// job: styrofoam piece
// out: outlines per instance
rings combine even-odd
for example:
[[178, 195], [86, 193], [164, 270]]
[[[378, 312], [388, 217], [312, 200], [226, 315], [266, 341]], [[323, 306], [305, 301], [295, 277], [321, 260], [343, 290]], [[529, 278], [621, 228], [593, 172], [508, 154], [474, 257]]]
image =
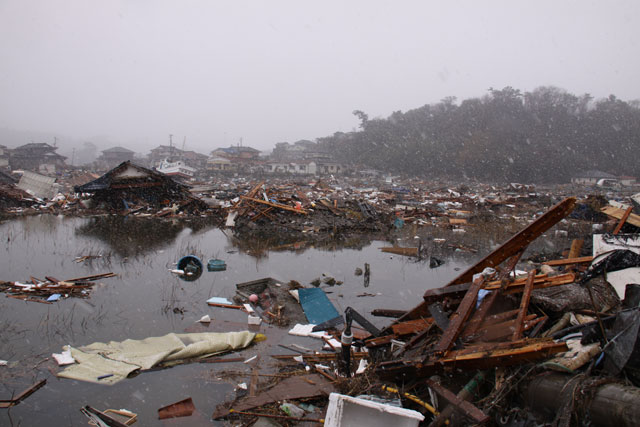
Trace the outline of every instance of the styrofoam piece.
[[209, 315], [203, 315], [198, 321], [198, 322], [203, 323], [210, 323], [211, 321], [211, 319]]
[[260, 325], [262, 321], [261, 317], [249, 315], [248, 318], [248, 324], [251, 325]]
[[362, 358], [356, 371], [356, 375], [361, 374], [365, 372], [367, 367], [368, 367], [368, 361], [367, 363], [366, 359]]
[[227, 298], [217, 297], [212, 297], [205, 302], [210, 303], [229, 305], [230, 305], [234, 304], [229, 300]]
[[290, 329], [288, 333], [295, 336], [306, 336], [315, 338], [322, 339], [322, 337], [331, 338], [325, 331], [321, 331], [313, 332], [312, 330], [315, 325], [313, 324], [297, 324], [291, 329]]
[[[323, 349], [328, 350], [334, 349], [341, 348], [341, 342], [338, 340], [334, 338], [330, 338], [329, 340], [328, 338], [328, 344], [326, 341], [325, 344], [323, 347]], [[329, 344], [330, 342], [330, 346]]]
[[325, 427], [385, 427], [389, 426], [400, 427], [417, 427], [425, 417], [417, 411], [407, 409], [335, 393], [331, 393], [329, 397], [329, 403], [324, 423]]
[[53, 353], [52, 356], [55, 359], [59, 366], [63, 366], [75, 363], [76, 362], [74, 358], [72, 357], [71, 352], [69, 348], [68, 348], [61, 353]]

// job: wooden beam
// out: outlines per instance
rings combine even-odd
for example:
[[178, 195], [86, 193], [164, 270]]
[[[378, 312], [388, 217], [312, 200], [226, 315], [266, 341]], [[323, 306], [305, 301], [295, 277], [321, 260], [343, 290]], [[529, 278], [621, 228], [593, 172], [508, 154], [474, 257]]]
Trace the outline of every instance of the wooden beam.
[[262, 204], [273, 207], [289, 211], [296, 213], [307, 215], [307, 211], [303, 209], [296, 209], [296, 208], [281, 204], [269, 202], [264, 200], [249, 197], [245, 196], [240, 196], [242, 200], [247, 200], [252, 202]]
[[422, 331], [431, 327], [434, 322], [432, 318], [426, 319], [417, 319], [399, 323], [392, 325], [393, 332], [397, 335], [407, 335], [417, 333]]
[[568, 215], [573, 209], [576, 202], [576, 198], [572, 197], [564, 200], [554, 206], [528, 226], [480, 261], [446, 285], [449, 286], [470, 282], [474, 274], [480, 273], [487, 267], [496, 267], [505, 260], [519, 252], [530, 243]]
[[574, 239], [572, 242], [571, 246], [567, 259], [570, 259], [579, 257], [584, 241], [583, 239]]
[[456, 396], [455, 394], [438, 383], [429, 379], [424, 380], [428, 386], [439, 395], [460, 410], [463, 414], [471, 419], [476, 423], [482, 424], [489, 421], [490, 417], [483, 412], [471, 403]]
[[622, 217], [613, 232], [613, 235], [617, 235], [620, 231], [627, 220], [633, 209], [631, 205], [624, 213]]
[[590, 256], [584, 256], [586, 257], [571, 258], [563, 259], [548, 261], [542, 263], [543, 265], [556, 266], [561, 266], [574, 264], [578, 264], [591, 263], [594, 257]]
[[[465, 334], [473, 334], [491, 309], [497, 298], [500, 290], [494, 290], [489, 296], [485, 297], [471, 319], [465, 330]], [[515, 268], [517, 264], [524, 252], [524, 247], [520, 252], [513, 256], [508, 260], [504, 269], [499, 274], [498, 280], [503, 281], [508, 277]]]
[[500, 366], [511, 366], [535, 361], [546, 358], [552, 354], [568, 351], [567, 343], [563, 342], [555, 342], [549, 338], [541, 338], [539, 339], [526, 339], [514, 342], [500, 343], [483, 343], [460, 350], [452, 350], [444, 357], [431, 356], [424, 360], [414, 359], [404, 360], [395, 360], [379, 363], [376, 373], [383, 378], [397, 377], [401, 375], [423, 378], [444, 371], [488, 369]]
[[528, 308], [531, 295], [533, 288], [534, 281], [535, 277], [535, 270], [531, 270], [528, 275], [521, 300], [521, 303], [517, 319], [516, 318], [515, 330], [512, 336], [512, 340], [517, 340], [522, 338], [522, 334], [524, 326], [524, 322]]
[[407, 256], [412, 256], [417, 257], [419, 254], [419, 249], [416, 247], [381, 247], [380, 249], [382, 252], [391, 253], [398, 255]]
[[[600, 211], [613, 218], [621, 220], [625, 214], [626, 210], [618, 208], [611, 206], [607, 206], [603, 208]], [[625, 221], [637, 227], [640, 227], [640, 215], [630, 213]]]
[[451, 348], [461, 332], [465, 322], [469, 317], [475, 305], [478, 293], [485, 283], [485, 279], [483, 275], [479, 275], [474, 280], [455, 313], [451, 316], [449, 325], [435, 348], [436, 353], [445, 353]]
[[[486, 267], [495, 267], [508, 258], [516, 254], [558, 222], [566, 217], [574, 208], [576, 201], [574, 197], [566, 199], [552, 207], [548, 211], [487, 256], [445, 286], [453, 286], [466, 283], [471, 282], [473, 275], [482, 271]], [[411, 310], [405, 315], [398, 319], [398, 321], [410, 320], [421, 317], [425, 317], [429, 315], [428, 308], [429, 303], [423, 302]], [[388, 328], [384, 328], [383, 333], [388, 332]]]

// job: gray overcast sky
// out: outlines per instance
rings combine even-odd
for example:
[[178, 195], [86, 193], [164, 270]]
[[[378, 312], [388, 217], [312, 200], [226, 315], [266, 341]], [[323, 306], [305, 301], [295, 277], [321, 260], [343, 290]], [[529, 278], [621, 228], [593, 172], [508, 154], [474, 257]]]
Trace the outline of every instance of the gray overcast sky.
[[501, 88], [508, 85], [527, 91], [543, 85], [555, 85], [576, 94], [590, 93], [598, 98], [614, 94], [624, 100], [640, 99], [640, 3], [636, 1], [371, 1], [297, 1], [130, 0], [126, 1], [48, 0], [0, 0], [0, 127], [57, 133], [86, 141], [102, 134], [115, 144], [142, 151], [167, 142], [170, 132], [180, 146], [186, 135], [188, 148], [207, 153], [214, 147], [234, 144], [243, 136], [244, 144], [267, 150], [277, 142], [310, 139], [353, 129], [358, 123], [351, 111], [359, 108], [373, 117], [385, 117], [397, 110], [404, 111], [454, 95], [460, 99], [483, 96], [489, 87]]

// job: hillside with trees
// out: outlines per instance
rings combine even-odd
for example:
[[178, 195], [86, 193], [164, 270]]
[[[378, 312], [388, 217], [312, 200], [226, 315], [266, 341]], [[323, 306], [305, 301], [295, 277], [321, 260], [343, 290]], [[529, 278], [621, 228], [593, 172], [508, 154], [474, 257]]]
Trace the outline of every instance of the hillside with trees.
[[360, 121], [360, 130], [348, 133], [338, 132], [331, 136], [318, 139], [319, 143], [342, 159], [363, 168], [372, 168], [393, 173], [401, 173], [431, 178], [442, 177], [490, 182], [562, 183], [570, 181], [571, 176], [586, 170], [596, 169], [617, 175], [640, 176], [640, 105], [637, 101], [625, 102], [612, 95], [606, 99], [595, 100], [588, 94], [577, 96], [555, 87], [541, 87], [525, 93], [511, 87], [506, 87], [500, 90], [490, 89], [486, 97], [463, 100], [459, 105], [453, 97], [406, 112], [395, 112], [387, 118], [370, 119], [364, 111], [353, 111]]

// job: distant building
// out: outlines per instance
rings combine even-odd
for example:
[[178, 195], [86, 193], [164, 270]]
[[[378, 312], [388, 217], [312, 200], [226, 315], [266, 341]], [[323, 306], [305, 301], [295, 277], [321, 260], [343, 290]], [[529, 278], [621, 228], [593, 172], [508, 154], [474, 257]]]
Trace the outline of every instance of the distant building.
[[97, 202], [104, 202], [117, 209], [128, 209], [132, 206], [147, 203], [157, 206], [165, 205], [166, 200], [176, 203], [187, 200], [190, 195], [186, 186], [175, 181], [169, 176], [143, 167], [128, 161], [117, 166], [98, 178], [83, 185], [73, 187], [76, 193], [88, 193], [93, 194], [92, 199]]
[[223, 172], [236, 171], [238, 164], [232, 163], [230, 159], [223, 157], [218, 156], [214, 156], [207, 159], [207, 170], [217, 172]]
[[635, 177], [627, 176], [619, 176], [618, 179], [621, 185], [626, 186], [632, 186], [636, 185], [637, 181]]
[[210, 154], [213, 157], [223, 157], [233, 161], [247, 161], [258, 160], [260, 155], [260, 151], [251, 147], [241, 146], [231, 146], [226, 148], [218, 148], [212, 151]]
[[159, 167], [164, 161], [173, 162], [182, 161], [184, 164], [197, 170], [205, 169], [207, 165], [208, 156], [194, 151], [187, 151], [181, 150], [173, 146], [161, 145], [149, 151], [151, 152], [148, 157], [148, 163], [150, 167]]
[[612, 180], [617, 180], [616, 176], [612, 175], [608, 173], [596, 170], [590, 170], [581, 173], [571, 178], [571, 182], [574, 184], [589, 185], [596, 185], [599, 181], [603, 179]]
[[315, 162], [288, 162], [270, 161], [265, 164], [265, 172], [269, 173], [280, 174], [309, 175], [315, 175], [317, 172], [317, 166]]
[[102, 151], [102, 155], [97, 158], [96, 160], [102, 169], [111, 169], [123, 162], [133, 160], [135, 153], [134, 151], [119, 146], [117, 147], [113, 147]]
[[13, 170], [18, 169], [41, 172], [42, 173], [54, 173], [66, 169], [65, 160], [67, 158], [56, 153], [57, 148], [46, 143], [29, 143], [16, 148], [10, 151], [9, 164]]
[[264, 169], [264, 171], [268, 173], [283, 174], [306, 175], [318, 175], [339, 174], [344, 172], [344, 166], [338, 163], [332, 162], [326, 162], [318, 163], [312, 160], [308, 161], [302, 161], [288, 162], [274, 161], [266, 162]]

